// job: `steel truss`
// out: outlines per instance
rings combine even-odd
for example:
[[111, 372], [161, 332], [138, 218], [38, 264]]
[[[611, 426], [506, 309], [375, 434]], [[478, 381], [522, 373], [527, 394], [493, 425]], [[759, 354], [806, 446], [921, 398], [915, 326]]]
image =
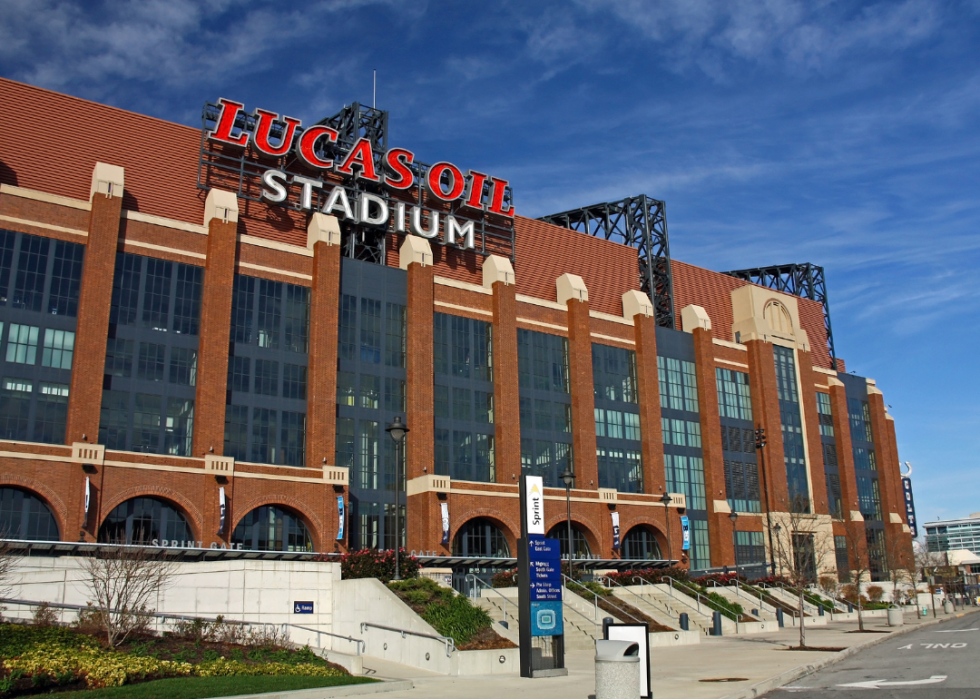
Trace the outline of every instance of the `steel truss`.
[[613, 202], [607, 202], [542, 217], [540, 220], [584, 233], [629, 245], [637, 250], [640, 289], [648, 294], [653, 304], [658, 325], [670, 328], [675, 328], [671, 269], [665, 209], [665, 202], [644, 195], [640, 195]]
[[[291, 152], [281, 157], [260, 162], [250, 145], [243, 149], [234, 149], [207, 140], [207, 133], [215, 127], [222, 110], [218, 104], [206, 103], [202, 112], [202, 131], [199, 155], [198, 188], [205, 190], [215, 187], [237, 192], [238, 197], [249, 202], [266, 203], [261, 197], [261, 173], [268, 168], [276, 168], [289, 174], [323, 179], [326, 185], [342, 183], [312, 172]], [[387, 198], [392, 202], [403, 201], [409, 206], [417, 205], [427, 212], [437, 211], [441, 214], [463, 213], [465, 218], [475, 221], [476, 254], [483, 256], [495, 254], [514, 259], [513, 219], [469, 209], [464, 210], [458, 201], [449, 206], [426, 206], [425, 180], [429, 165], [417, 161], [409, 165], [416, 178], [416, 186], [403, 193], [388, 192], [380, 184], [358, 179], [344, 185], [352, 197], [366, 191]], [[337, 144], [317, 143], [317, 155], [324, 159], [342, 158], [360, 138], [367, 138], [371, 143], [377, 169], [381, 171], [383, 158], [388, 146], [388, 112], [354, 103], [318, 123], [338, 130]], [[341, 222], [342, 249], [345, 256], [385, 265], [386, 254], [385, 240], [392, 228], [368, 226], [345, 220]], [[237, 115], [235, 126], [243, 131], [254, 132], [256, 119], [243, 111]], [[286, 186], [290, 194], [282, 207], [305, 214], [307, 213], [296, 205], [298, 186], [291, 184]], [[313, 210], [319, 210], [325, 203], [329, 187], [313, 191]], [[275, 120], [270, 129], [271, 138], [282, 138], [283, 124]], [[509, 187], [505, 190], [504, 205], [513, 208], [513, 190]], [[488, 195], [489, 183], [484, 186], [484, 194]]]
[[826, 287], [824, 269], [811, 263], [799, 263], [730, 271], [724, 274], [801, 298], [813, 300], [822, 304], [828, 349], [832, 360], [832, 368], [836, 369], [836, 357], [833, 339], [829, 303]]

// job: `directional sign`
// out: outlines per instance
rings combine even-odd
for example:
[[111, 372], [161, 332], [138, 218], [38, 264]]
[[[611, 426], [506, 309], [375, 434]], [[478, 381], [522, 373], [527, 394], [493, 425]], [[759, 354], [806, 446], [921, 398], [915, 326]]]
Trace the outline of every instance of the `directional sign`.
[[562, 595], [560, 548], [558, 540], [541, 537], [531, 536], [529, 542], [530, 593], [532, 602], [543, 601], [561, 601]]
[[871, 680], [867, 681], [836, 685], [839, 687], [845, 687], [875, 689], [886, 687], [920, 686], [940, 683], [946, 680], [947, 676], [934, 675], [927, 679], [908, 681]]

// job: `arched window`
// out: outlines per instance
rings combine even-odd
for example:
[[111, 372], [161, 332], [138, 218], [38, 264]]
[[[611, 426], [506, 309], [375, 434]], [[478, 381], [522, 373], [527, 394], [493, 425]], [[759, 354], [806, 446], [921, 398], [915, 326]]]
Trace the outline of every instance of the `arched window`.
[[268, 551], [313, 551], [312, 538], [307, 527], [300, 517], [292, 511], [273, 505], [265, 505], [252, 510], [237, 525], [232, 535], [231, 544], [240, 544], [246, 549]]
[[0, 537], [14, 539], [54, 541], [60, 540], [59, 531], [55, 518], [45, 502], [31, 492], [16, 488], [0, 487]]
[[453, 540], [452, 551], [453, 556], [476, 557], [510, 558], [510, 550], [504, 534], [494, 523], [487, 519], [478, 518], [466, 522], [457, 533]]
[[[591, 550], [589, 545], [583, 532], [573, 522], [572, 526], [573, 554], [573, 558], [589, 558], [591, 555]], [[548, 534], [548, 538], [557, 538], [560, 543], [561, 557], [567, 557], [568, 548], [567, 523], [563, 523], [554, 526]]]
[[623, 558], [631, 560], [662, 560], [663, 558], [659, 544], [655, 537], [654, 531], [649, 526], [641, 525], [630, 530], [623, 539], [622, 546], [622, 552]]
[[104, 520], [99, 530], [98, 541], [103, 543], [150, 544], [155, 540], [162, 546], [164, 541], [172, 542], [171, 545], [184, 545], [177, 542], [190, 542], [194, 540], [193, 532], [184, 515], [171, 504], [163, 500], [151, 497], [138, 497], [126, 501], [117, 506]]
[[776, 332], [793, 335], [793, 330], [792, 321], [788, 311], [783, 305], [776, 301], [772, 301], [764, 308], [764, 316], [770, 329]]

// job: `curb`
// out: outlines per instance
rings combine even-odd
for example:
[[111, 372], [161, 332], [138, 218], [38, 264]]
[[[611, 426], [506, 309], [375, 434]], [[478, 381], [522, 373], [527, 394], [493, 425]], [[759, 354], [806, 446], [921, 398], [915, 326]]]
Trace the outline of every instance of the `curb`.
[[414, 688], [412, 680], [398, 680], [396, 681], [382, 681], [369, 683], [346, 685], [335, 687], [326, 687], [242, 695], [235, 695], [224, 697], [217, 697], [213, 699], [330, 699], [351, 696], [410, 690]]
[[893, 638], [953, 619], [962, 617], [970, 613], [976, 613], [980, 610], [972, 610], [948, 616], [941, 619], [932, 619], [914, 626], [908, 626], [875, 639], [848, 648], [820, 661], [797, 667], [765, 680], [732, 694], [725, 695], [719, 699], [755, 699], [768, 692], [808, 675], [840, 662], [859, 652], [887, 641]]

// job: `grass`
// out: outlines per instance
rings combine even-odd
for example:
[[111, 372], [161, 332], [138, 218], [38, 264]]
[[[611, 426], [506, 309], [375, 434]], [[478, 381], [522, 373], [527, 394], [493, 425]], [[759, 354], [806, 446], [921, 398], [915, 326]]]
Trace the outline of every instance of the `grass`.
[[369, 678], [348, 676], [342, 677], [272, 676], [233, 676], [229, 677], [194, 677], [165, 679], [124, 686], [74, 692], [66, 696], [78, 696], [87, 699], [198, 699], [270, 692], [366, 683], [377, 681]]

